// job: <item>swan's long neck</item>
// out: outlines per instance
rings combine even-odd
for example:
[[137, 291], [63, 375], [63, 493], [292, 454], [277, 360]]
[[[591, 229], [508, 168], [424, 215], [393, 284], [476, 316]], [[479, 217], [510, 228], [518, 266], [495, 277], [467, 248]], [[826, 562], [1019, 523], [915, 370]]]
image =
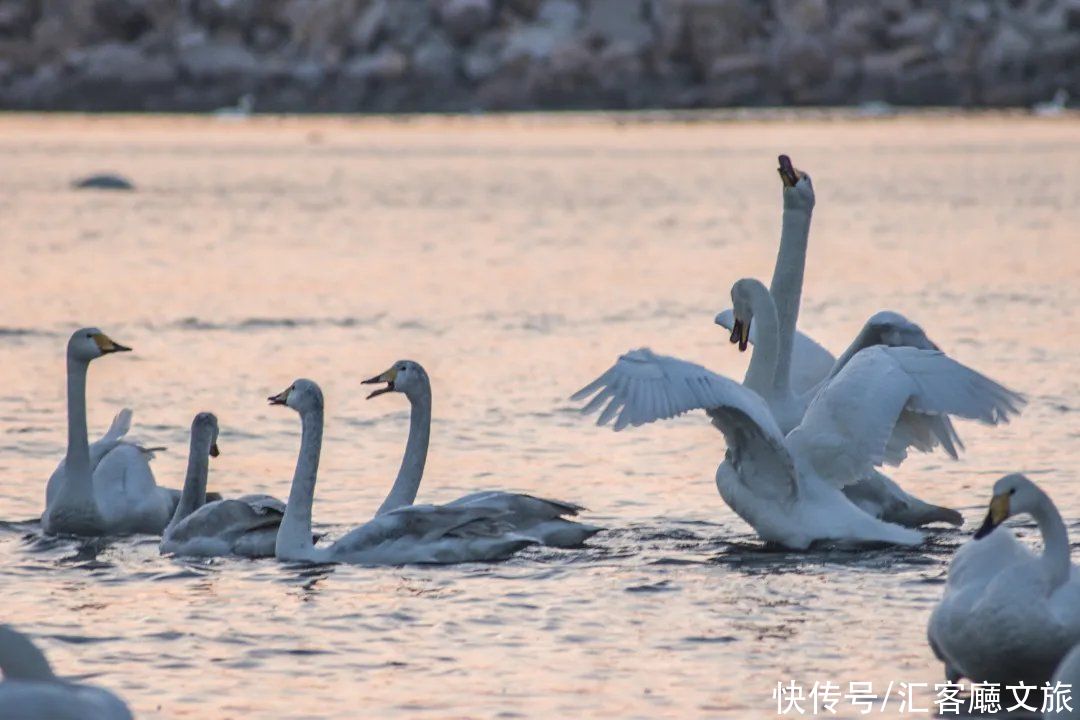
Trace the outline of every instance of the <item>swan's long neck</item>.
[[0, 625], [0, 669], [5, 680], [51, 681], [56, 679], [46, 657], [28, 638], [6, 626]]
[[789, 389], [794, 338], [798, 318], [805, 267], [809, 231], [812, 211], [789, 200], [796, 191], [790, 188], [784, 191], [784, 208], [780, 244], [773, 276], [770, 286], [770, 292], [775, 303], [778, 322], [778, 340], [775, 388], [783, 393]]
[[775, 385], [777, 366], [778, 338], [778, 321], [775, 303], [763, 285], [755, 281], [746, 286], [753, 319], [752, 322], [757, 326], [755, 333], [756, 342], [753, 347], [750, 361], [743, 384], [747, 387], [764, 396], [772, 396]]
[[176, 509], [168, 527], [173, 526], [205, 504], [206, 500], [206, 489], [208, 477], [209, 453], [205, 439], [199, 437], [194, 432], [191, 438], [186, 477]]
[[1040, 500], [1032, 515], [1036, 521], [1043, 537], [1044, 547], [1040, 560], [1048, 585], [1049, 592], [1053, 592], [1068, 580], [1071, 572], [1070, 550], [1067, 529], [1060, 514], [1049, 497], [1040, 491]]
[[398, 474], [390, 492], [378, 510], [377, 515], [401, 507], [412, 505], [415, 500], [422, 478], [429, 446], [432, 403], [430, 386], [426, 385], [417, 393], [409, 397], [411, 405], [410, 425], [406, 448]]
[[827, 380], [831, 379], [840, 372], [847, 363], [861, 350], [877, 344], [874, 338], [872, 329], [868, 323], [862, 329], [849, 346], [834, 363], [832, 368], [826, 378]]
[[306, 559], [313, 549], [312, 524], [312, 511], [313, 497], [321, 449], [323, 429], [323, 409], [319, 407], [301, 413], [302, 431], [301, 446], [285, 513], [276, 538], [275, 556], [282, 559]]
[[71, 504], [78, 504], [86, 508], [97, 508], [94, 504], [88, 440], [86, 409], [86, 382], [88, 367], [88, 362], [67, 357], [67, 387], [68, 441], [65, 462], [66, 479], [63, 494]]

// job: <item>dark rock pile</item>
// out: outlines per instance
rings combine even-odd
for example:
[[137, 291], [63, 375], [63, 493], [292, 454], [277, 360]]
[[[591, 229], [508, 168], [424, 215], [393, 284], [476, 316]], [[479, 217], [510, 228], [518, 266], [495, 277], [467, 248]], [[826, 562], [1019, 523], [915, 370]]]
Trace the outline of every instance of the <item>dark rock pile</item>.
[[1080, 0], [376, 0], [0, 0], [0, 108], [95, 110], [210, 110], [230, 105], [262, 111], [460, 111], [522, 109], [843, 105], [877, 101], [909, 105], [1000, 106], [1034, 104], [1062, 89], [1080, 97]]

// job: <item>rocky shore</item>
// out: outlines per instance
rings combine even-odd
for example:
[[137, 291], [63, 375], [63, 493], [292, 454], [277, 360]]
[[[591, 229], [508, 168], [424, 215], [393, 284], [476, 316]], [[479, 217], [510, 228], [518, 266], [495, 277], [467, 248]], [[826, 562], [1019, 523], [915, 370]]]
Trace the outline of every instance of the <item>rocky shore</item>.
[[0, 0], [0, 109], [166, 111], [205, 111], [228, 106], [270, 112], [369, 112], [661, 108], [886, 103], [975, 107], [1030, 105], [1066, 93], [1080, 98], [1080, 0]]

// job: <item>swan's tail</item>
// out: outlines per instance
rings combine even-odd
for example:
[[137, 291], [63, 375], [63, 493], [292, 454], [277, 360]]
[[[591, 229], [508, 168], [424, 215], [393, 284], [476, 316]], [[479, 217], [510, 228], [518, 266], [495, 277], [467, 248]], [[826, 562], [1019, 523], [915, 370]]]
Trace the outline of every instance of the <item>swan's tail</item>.
[[129, 408], [125, 408], [116, 414], [109, 428], [100, 440], [103, 442], [116, 442], [120, 440], [130, 431], [133, 417], [133, 411]]

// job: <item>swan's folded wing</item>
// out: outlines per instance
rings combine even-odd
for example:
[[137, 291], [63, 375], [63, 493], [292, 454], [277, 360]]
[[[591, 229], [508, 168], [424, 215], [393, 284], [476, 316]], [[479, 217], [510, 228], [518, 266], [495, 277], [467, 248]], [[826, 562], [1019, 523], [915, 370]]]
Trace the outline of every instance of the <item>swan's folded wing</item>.
[[538, 519], [552, 519], [564, 516], [575, 516], [585, 508], [575, 504], [541, 498], [527, 494], [502, 491], [481, 491], [469, 494], [445, 504], [446, 507], [482, 507], [523, 517]]
[[500, 536], [510, 532], [511, 528], [503, 521], [503, 512], [485, 507], [460, 507], [448, 505], [412, 505], [402, 507], [377, 515], [365, 524], [354, 529], [334, 543], [334, 551], [340, 553], [355, 550], [368, 550], [389, 542], [407, 540], [419, 544], [436, 542], [447, 537], [491, 537]]
[[993, 423], [1005, 421], [1023, 405], [1024, 398], [939, 352], [907, 347], [896, 348], [876, 346], [861, 351], [815, 396], [800, 425], [788, 437], [788, 448], [809, 460], [822, 477], [841, 487], [860, 480], [881, 464], [902, 458], [909, 446], [922, 450], [958, 442], [947, 415]]
[[243, 499], [227, 499], [205, 504], [185, 518], [167, 533], [171, 542], [180, 543], [201, 538], [237, 538], [245, 533], [261, 529], [279, 526], [282, 519], [283, 510], [279, 512], [268, 504], [251, 503]]
[[[792, 389], [796, 394], [803, 394], [821, 383], [830, 373], [835, 363], [835, 357], [826, 349], [807, 335], [796, 330], [792, 351], [791, 374], [790, 380]], [[731, 331], [734, 324], [733, 310], [727, 309], [715, 315], [715, 323]], [[756, 342], [757, 324], [751, 323], [749, 339], [752, 345]]]
[[728, 460], [738, 469], [743, 462], [755, 470], [739, 477], [753, 477], [755, 482], [777, 484], [780, 496], [789, 497], [797, 493], [796, 473], [782, 434], [766, 403], [751, 390], [693, 363], [667, 356], [657, 355], [645, 347], [625, 354], [605, 373], [572, 396], [573, 401], [590, 399], [582, 409], [582, 413], [590, 413], [602, 408], [596, 424], [603, 425], [611, 421], [616, 432], [629, 425], [636, 426], [674, 417], [696, 409], [705, 410], [717, 428], [724, 434], [728, 447]]
[[103, 436], [89, 445], [91, 472], [96, 467], [103, 457], [121, 442], [130, 430], [133, 416], [133, 410], [124, 407], [114, 418], [109, 428]]

